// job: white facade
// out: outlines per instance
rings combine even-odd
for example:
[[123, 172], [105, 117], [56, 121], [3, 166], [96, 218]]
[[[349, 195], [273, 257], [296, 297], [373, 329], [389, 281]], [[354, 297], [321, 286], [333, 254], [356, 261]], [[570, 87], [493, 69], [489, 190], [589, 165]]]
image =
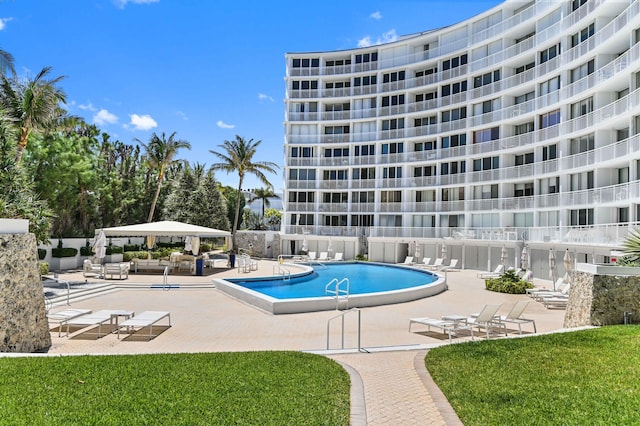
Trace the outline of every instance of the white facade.
[[355, 237], [371, 241], [385, 238], [474, 240], [615, 247], [640, 220], [640, 0], [599, 0], [535, 1], [510, 0], [471, 19], [452, 26], [405, 37], [396, 42], [355, 50], [286, 54], [285, 182], [283, 228], [285, 234]]

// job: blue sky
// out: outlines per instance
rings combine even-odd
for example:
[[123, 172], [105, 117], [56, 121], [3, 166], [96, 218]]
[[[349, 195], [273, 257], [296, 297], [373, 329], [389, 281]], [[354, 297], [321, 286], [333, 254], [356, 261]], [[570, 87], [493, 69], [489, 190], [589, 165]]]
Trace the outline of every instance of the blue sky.
[[[133, 143], [135, 138], [146, 142], [153, 132], [172, 134], [193, 144], [191, 151], [182, 151], [180, 157], [209, 166], [217, 160], [208, 150], [220, 150], [218, 145], [237, 136], [262, 141], [255, 159], [283, 165], [283, 142], [285, 53], [349, 49], [393, 40], [397, 37], [457, 23], [499, 4], [502, 0], [428, 0], [342, 1], [328, 0], [313, 2], [294, 0], [270, 1], [142, 0], [0, 0], [0, 48], [12, 53], [19, 76], [33, 76], [45, 66], [53, 67], [52, 77], [65, 76], [61, 86], [67, 94], [69, 113], [83, 117], [122, 142]], [[237, 186], [237, 176], [217, 172], [216, 178], [226, 185]], [[278, 193], [283, 186], [280, 173], [269, 178]], [[243, 188], [262, 187], [257, 180], [249, 178]]]

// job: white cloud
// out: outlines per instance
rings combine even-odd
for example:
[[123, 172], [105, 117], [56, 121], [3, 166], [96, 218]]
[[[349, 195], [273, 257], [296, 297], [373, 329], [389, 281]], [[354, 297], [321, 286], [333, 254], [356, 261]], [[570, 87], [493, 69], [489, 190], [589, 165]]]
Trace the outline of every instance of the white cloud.
[[358, 41], [357, 47], [367, 47], [375, 44], [376, 45], [392, 42], [397, 40], [398, 36], [394, 28], [384, 33], [373, 42], [370, 36], [366, 36]]
[[123, 9], [128, 3], [139, 4], [150, 4], [159, 2], [159, 0], [113, 0], [114, 3], [118, 8]]
[[145, 115], [131, 114], [130, 117], [131, 120], [129, 124], [131, 126], [133, 126], [134, 130], [149, 130], [153, 128], [157, 127], [157, 123], [151, 116], [147, 114]]
[[187, 115], [183, 112], [181, 111], [177, 111], [176, 114], [177, 115], [183, 119], [184, 121], [188, 121], [189, 119]]
[[4, 30], [6, 27], [6, 23], [12, 20], [14, 18], [0, 18], [0, 31]]
[[370, 15], [370, 18], [377, 20], [378, 20], [382, 19], [382, 15], [378, 10]]
[[258, 99], [261, 101], [268, 100], [272, 102], [274, 102], [274, 100], [271, 96], [261, 93], [258, 94]]
[[218, 127], [225, 129], [231, 129], [235, 128], [235, 125], [227, 124], [220, 120], [219, 119], [216, 123]]
[[105, 109], [102, 109], [95, 114], [94, 113], [93, 119], [93, 123], [97, 125], [114, 124], [118, 122], [118, 117]]
[[78, 104], [78, 108], [82, 110], [91, 111], [95, 111], [98, 109], [94, 107], [90, 101], [88, 104]]

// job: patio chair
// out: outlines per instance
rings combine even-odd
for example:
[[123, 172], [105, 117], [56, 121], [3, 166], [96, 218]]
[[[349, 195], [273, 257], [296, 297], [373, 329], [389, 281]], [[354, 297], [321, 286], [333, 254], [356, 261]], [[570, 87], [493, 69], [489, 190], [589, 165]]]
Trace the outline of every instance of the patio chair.
[[436, 270], [442, 267], [443, 265], [444, 259], [442, 258], [436, 258], [433, 264], [429, 266], [427, 266], [427, 269], [432, 270]]
[[143, 329], [147, 327], [149, 328], [149, 332], [148, 336], [150, 341], [153, 337], [153, 326], [158, 322], [164, 318], [168, 318], [168, 326], [171, 327], [170, 313], [165, 311], [144, 311], [137, 315], [126, 320], [119, 324], [117, 335], [118, 339], [120, 339], [120, 333], [122, 329], [126, 329], [128, 332], [132, 332], [136, 328]]
[[547, 309], [554, 308], [566, 309], [569, 301], [568, 297], [545, 297], [540, 300]]
[[316, 252], [314, 251], [309, 251], [307, 255], [309, 260], [312, 261], [316, 260]]
[[336, 261], [340, 261], [344, 260], [343, 257], [343, 253], [341, 252], [335, 252], [333, 260]]
[[118, 316], [124, 316], [128, 318], [133, 317], [133, 312], [124, 310], [102, 310], [75, 317], [70, 319], [65, 322], [66, 328], [66, 336], [68, 337], [70, 333], [70, 326], [79, 327], [83, 330], [91, 326], [98, 326], [97, 337], [99, 338], [109, 333], [114, 330], [109, 330], [109, 332], [104, 334], [102, 332], [102, 327], [108, 320], [111, 325], [117, 325]]
[[546, 288], [542, 288], [538, 287], [529, 289], [525, 289], [527, 295], [535, 299], [538, 294], [547, 293], [563, 292], [570, 284], [564, 282], [562, 278], [560, 278], [556, 281], [555, 288], [556, 290]]
[[500, 316], [500, 320], [504, 323], [510, 323], [518, 325], [519, 334], [522, 334], [522, 324], [532, 323], [534, 329], [534, 333], [537, 333], [536, 325], [534, 319], [529, 319], [522, 317], [522, 315], [529, 302], [530, 301], [524, 300], [517, 302], [506, 316]]
[[404, 261], [405, 262], [398, 263], [401, 265], [413, 265], [413, 256], [407, 256]]
[[453, 336], [458, 337], [458, 332], [462, 330], [470, 331], [469, 332], [473, 341], [474, 339], [473, 328], [464, 322], [449, 320], [445, 320], [430, 318], [411, 318], [409, 324], [409, 332], [411, 332], [411, 326], [415, 323], [427, 326], [430, 332], [432, 327], [440, 329], [443, 333], [447, 334], [450, 342], [451, 342]]
[[441, 266], [436, 270], [441, 271], [452, 271], [457, 269], [457, 267], [459, 260], [454, 258], [453, 260], [452, 258], [449, 265], [443, 265]]
[[429, 257], [424, 257], [421, 262], [416, 263], [416, 265], [415, 266], [423, 268], [427, 268], [430, 266], [431, 258]]
[[96, 264], [92, 263], [90, 259], [85, 259], [83, 262], [83, 275], [85, 278], [90, 277], [98, 277], [102, 276], [102, 265], [100, 264]]
[[61, 331], [65, 323], [70, 320], [77, 317], [91, 313], [91, 309], [79, 309], [69, 308], [64, 310], [53, 313], [47, 314], [47, 318], [49, 323], [53, 322], [57, 323], [58, 327], [58, 337], [61, 337]]
[[477, 277], [483, 279], [497, 278], [503, 275], [504, 271], [504, 264], [499, 264], [494, 270], [493, 272], [487, 272], [479, 273], [478, 272]]
[[550, 290], [544, 291], [539, 291], [531, 293], [531, 297], [538, 301], [542, 301], [542, 299], [555, 297], [556, 298], [567, 298], [570, 290], [570, 284], [567, 283], [560, 291], [554, 291]]
[[325, 261], [329, 260], [328, 257], [328, 252], [320, 252], [319, 256], [317, 260], [321, 261]]
[[495, 330], [503, 331], [506, 337], [507, 335], [507, 331], [506, 326], [496, 314], [501, 305], [486, 305], [476, 317], [469, 317], [467, 320], [468, 324], [477, 327], [479, 331], [484, 328], [487, 338], [490, 338], [492, 332]]

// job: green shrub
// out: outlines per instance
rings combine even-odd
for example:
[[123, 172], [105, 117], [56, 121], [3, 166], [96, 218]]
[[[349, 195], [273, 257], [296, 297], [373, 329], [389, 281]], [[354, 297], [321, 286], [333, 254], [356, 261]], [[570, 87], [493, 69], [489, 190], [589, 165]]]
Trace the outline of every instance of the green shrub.
[[49, 273], [49, 264], [46, 262], [41, 262], [39, 263], [40, 275], [45, 275]]
[[89, 243], [87, 243], [87, 245], [83, 247], [80, 248], [80, 254], [83, 256], [93, 256], [95, 253], [89, 245]]
[[164, 242], [155, 243], [158, 248], [184, 248], [184, 243], [182, 242], [170, 242], [168, 243]]
[[368, 259], [366, 255], [362, 254], [359, 254], [355, 256], [355, 260], [360, 261], [368, 261]]
[[79, 251], [75, 248], [67, 247], [63, 247], [61, 248], [52, 248], [52, 257], [58, 258], [71, 257], [75, 257]]
[[491, 291], [512, 294], [525, 294], [527, 288], [533, 288], [532, 284], [523, 280], [517, 275], [515, 271], [509, 270], [500, 277], [485, 280], [486, 289]]
[[133, 252], [140, 251], [140, 245], [132, 244], [125, 244], [124, 247], [124, 252]]
[[140, 259], [147, 259], [148, 257], [148, 252], [139, 250], [140, 251], [125, 251], [123, 254], [123, 261], [128, 262], [135, 258]]
[[39, 260], [43, 260], [46, 256], [46, 249], [37, 249], [38, 253], [38, 258]]
[[123, 248], [120, 246], [107, 246], [106, 249], [106, 255], [118, 254], [122, 254], [123, 252]]
[[202, 243], [200, 246], [200, 251], [201, 253], [205, 253], [211, 251], [212, 245], [208, 243]]

